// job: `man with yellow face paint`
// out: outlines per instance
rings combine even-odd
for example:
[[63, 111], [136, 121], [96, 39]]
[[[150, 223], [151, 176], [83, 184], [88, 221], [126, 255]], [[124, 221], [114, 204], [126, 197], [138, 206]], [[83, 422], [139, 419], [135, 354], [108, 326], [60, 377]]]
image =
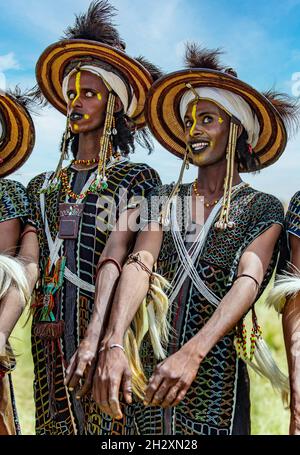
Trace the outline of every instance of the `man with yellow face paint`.
[[[152, 76], [144, 65], [124, 53], [125, 46], [112, 22], [115, 10], [106, 0], [92, 2], [87, 13], [76, 17], [75, 25], [67, 29], [65, 39], [50, 46], [43, 52], [37, 63], [37, 79], [42, 92], [52, 105], [67, 116], [66, 128], [61, 145], [61, 157], [55, 172], [44, 173], [34, 178], [28, 187], [32, 223], [38, 230], [41, 277], [33, 306], [33, 325], [32, 348], [35, 371], [36, 434], [92, 434], [115, 433], [119, 427], [126, 431], [126, 421], [122, 425], [102, 416], [99, 408], [90, 394], [80, 401], [75, 389], [64, 384], [67, 366], [76, 352], [89, 324], [93, 308], [102, 304], [101, 297], [97, 292], [97, 264], [114, 222], [130, 200], [146, 195], [154, 187], [160, 183], [159, 175], [147, 165], [130, 162], [127, 155], [134, 150], [135, 132], [145, 126], [143, 110], [147, 92], [152, 82]], [[109, 291], [113, 276], [120, 271], [113, 264], [106, 281]], [[74, 158], [69, 166], [61, 167], [70, 150]], [[90, 333], [96, 346], [99, 338], [98, 328], [102, 326], [98, 323], [95, 332]], [[125, 249], [129, 248], [133, 236], [127, 236], [122, 244]], [[158, 76], [160, 71], [151, 66]]]
[[[159, 186], [150, 194], [140, 212], [140, 231], [133, 250], [124, 266], [116, 291], [106, 333], [101, 342], [98, 364], [93, 380], [93, 396], [106, 414], [119, 419], [130, 413], [134, 419], [137, 434], [222, 435], [250, 433], [250, 414], [249, 381], [246, 364], [253, 366], [286, 396], [288, 391], [288, 381], [275, 364], [264, 340], [253, 306], [269, 282], [276, 264], [283, 221], [283, 206], [274, 196], [254, 190], [242, 180], [240, 173], [262, 169], [276, 161], [284, 150], [287, 139], [286, 123], [295, 119], [294, 102], [273, 92], [263, 95], [237, 78], [232, 69], [227, 70], [219, 63], [218, 52], [202, 49], [193, 44], [188, 46], [186, 55], [187, 69], [166, 75], [153, 84], [148, 96], [146, 111], [147, 121], [156, 139], [173, 154], [184, 159], [177, 184]], [[191, 184], [181, 184], [184, 169], [189, 163], [197, 166], [198, 178]], [[113, 247], [120, 235], [117, 231], [112, 233], [106, 247], [106, 254], [113, 257]], [[249, 341], [243, 321], [250, 309], [252, 318], [252, 330]], [[128, 406], [122, 407], [119, 402], [120, 389], [125, 397]], [[110, 266], [104, 263], [102, 272]]]

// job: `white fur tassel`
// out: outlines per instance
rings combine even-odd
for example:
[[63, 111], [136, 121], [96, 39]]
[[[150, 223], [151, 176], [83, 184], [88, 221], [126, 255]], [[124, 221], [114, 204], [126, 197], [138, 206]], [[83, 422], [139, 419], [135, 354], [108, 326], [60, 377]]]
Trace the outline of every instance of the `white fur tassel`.
[[4, 297], [11, 285], [16, 286], [21, 295], [25, 303], [30, 297], [29, 287], [24, 268], [20, 261], [14, 258], [3, 255], [0, 255], [0, 300]]
[[155, 356], [158, 359], [164, 359], [166, 355], [163, 345], [167, 345], [169, 337], [170, 329], [167, 317], [169, 306], [169, 300], [164, 290], [170, 287], [170, 285], [168, 281], [157, 273], [152, 273], [148, 294], [140, 306], [134, 318], [133, 323], [137, 347], [140, 348], [143, 339], [147, 332], [149, 332], [150, 337]]
[[278, 312], [282, 312], [287, 298], [293, 297], [300, 292], [300, 272], [295, 266], [290, 265], [294, 271], [292, 273], [288, 272], [282, 275], [277, 275], [274, 287], [270, 292], [267, 298], [266, 303], [269, 307], [274, 307]]
[[162, 346], [161, 342], [160, 335], [157, 325], [157, 321], [155, 313], [152, 302], [151, 301], [147, 307], [148, 318], [149, 324], [149, 332], [153, 349], [154, 351], [155, 357], [158, 359], [165, 359], [166, 355], [165, 351]]
[[274, 389], [278, 390], [281, 394], [283, 402], [287, 405], [290, 388], [289, 387], [289, 381], [288, 377], [280, 370], [272, 356], [270, 349], [261, 336], [256, 340], [256, 346], [254, 354], [255, 363], [246, 359], [246, 362], [255, 372], [269, 380]]

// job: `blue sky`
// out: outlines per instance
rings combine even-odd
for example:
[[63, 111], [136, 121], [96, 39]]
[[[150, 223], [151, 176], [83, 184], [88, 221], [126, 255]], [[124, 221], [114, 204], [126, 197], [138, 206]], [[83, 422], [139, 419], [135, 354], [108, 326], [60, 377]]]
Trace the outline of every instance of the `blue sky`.
[[[221, 47], [226, 51], [223, 61], [237, 70], [240, 78], [262, 91], [272, 87], [291, 94], [293, 88], [292, 75], [300, 71], [300, 0], [267, 0], [263, 2], [251, 0], [228, 1], [224, 0], [112, 0], [120, 12], [116, 20], [121, 35], [127, 43], [127, 51], [131, 56], [144, 55], [167, 71], [181, 69], [184, 44], [187, 40], [198, 41], [208, 47]], [[73, 22], [74, 14], [85, 11], [90, 0], [0, 0], [1, 11], [0, 28], [0, 86], [4, 73], [7, 86], [12, 87], [18, 82], [23, 89], [35, 84], [35, 64], [42, 51], [50, 44], [58, 40], [67, 26]], [[53, 169], [57, 163], [60, 137], [65, 125], [64, 117], [51, 108], [35, 119], [37, 138], [35, 150], [25, 165], [12, 177], [26, 184], [33, 176], [45, 170]], [[286, 202], [300, 187], [300, 133], [290, 141], [284, 154], [276, 164], [257, 175], [247, 175], [243, 178], [257, 188], [274, 194]], [[164, 182], [170, 182], [177, 178], [180, 162], [156, 144], [155, 153], [149, 156], [140, 148], [132, 158], [135, 161], [146, 162], [158, 169]], [[185, 176], [185, 181], [192, 181], [198, 171], [192, 166]]]

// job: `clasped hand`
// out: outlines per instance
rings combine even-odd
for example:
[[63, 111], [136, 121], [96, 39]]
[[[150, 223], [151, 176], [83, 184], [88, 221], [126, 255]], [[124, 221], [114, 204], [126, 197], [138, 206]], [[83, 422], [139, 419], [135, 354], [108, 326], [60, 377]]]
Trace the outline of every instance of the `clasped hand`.
[[[79, 349], [72, 359], [68, 369], [65, 383], [75, 387], [78, 383], [84, 372], [84, 366], [90, 366], [84, 385], [77, 395], [82, 396], [92, 387], [92, 395], [102, 411], [116, 419], [122, 418], [122, 413], [119, 398], [119, 391], [123, 392], [124, 399], [127, 404], [132, 404], [131, 375], [127, 358], [123, 351], [117, 348], [113, 349], [105, 349], [99, 352], [96, 368], [90, 368], [95, 362], [95, 355], [89, 357], [89, 351], [85, 352], [80, 344]], [[155, 406], [160, 406], [164, 408], [176, 406], [185, 396], [196, 376], [200, 365], [200, 360], [190, 346], [185, 345], [178, 351], [157, 365], [146, 389], [144, 400], [144, 405]]]

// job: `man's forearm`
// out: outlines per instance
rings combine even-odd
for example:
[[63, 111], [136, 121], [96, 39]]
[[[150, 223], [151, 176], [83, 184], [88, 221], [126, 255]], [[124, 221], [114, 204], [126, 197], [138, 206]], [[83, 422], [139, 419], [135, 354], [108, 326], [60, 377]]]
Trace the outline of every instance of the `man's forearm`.
[[27, 225], [25, 229], [30, 231], [23, 238], [21, 242], [20, 250], [18, 255], [18, 259], [23, 263], [29, 288], [30, 294], [33, 292], [34, 287], [36, 283], [39, 278], [39, 245], [38, 240], [37, 233], [32, 231], [34, 229], [28, 225]]
[[25, 301], [22, 297], [18, 289], [12, 286], [8, 291], [4, 298], [1, 300], [0, 311], [0, 353], [2, 352], [14, 327], [23, 311], [25, 305]]
[[[146, 271], [142, 270], [140, 266], [135, 263], [131, 263], [124, 266], [120, 281], [116, 291], [108, 326], [103, 342], [104, 343], [110, 342], [122, 344], [124, 335], [126, 331], [133, 319], [140, 305], [147, 294], [149, 287], [149, 275]], [[151, 271], [153, 267], [153, 259], [149, 253], [141, 256], [142, 261]]]
[[109, 315], [111, 304], [119, 278], [119, 272], [116, 266], [112, 262], [108, 262], [103, 265], [98, 274], [96, 280], [96, 286], [94, 307], [92, 316], [85, 335], [87, 337], [98, 339], [103, 335], [105, 324]]

